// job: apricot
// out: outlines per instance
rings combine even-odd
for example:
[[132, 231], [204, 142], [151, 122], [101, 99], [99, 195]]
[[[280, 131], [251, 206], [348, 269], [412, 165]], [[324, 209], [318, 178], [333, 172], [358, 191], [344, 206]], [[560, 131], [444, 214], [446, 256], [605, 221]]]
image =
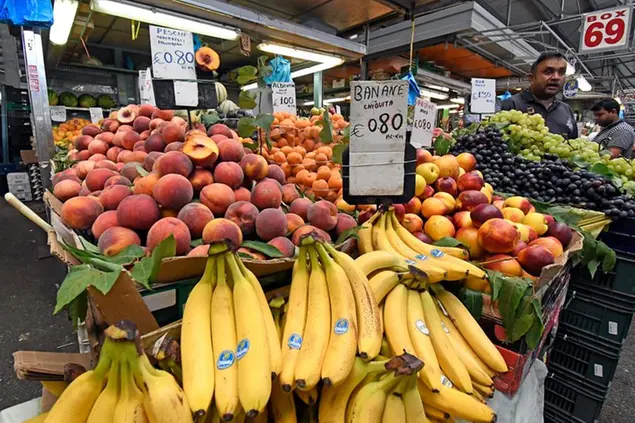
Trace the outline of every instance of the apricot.
[[141, 241], [137, 233], [127, 228], [119, 226], [115, 226], [107, 229], [100, 235], [98, 242], [98, 246], [101, 252], [106, 256], [113, 256], [119, 253], [129, 246], [132, 245], [141, 245]]
[[103, 205], [105, 210], [116, 210], [121, 201], [128, 196], [133, 195], [129, 187], [125, 185], [111, 185], [103, 189], [99, 195], [99, 200]]
[[295, 254], [295, 246], [287, 237], [282, 236], [271, 239], [268, 244], [276, 248], [282, 253], [284, 257], [293, 257]]
[[268, 165], [266, 160], [262, 156], [255, 154], [250, 154], [244, 156], [240, 161], [240, 165], [243, 171], [245, 176], [251, 180], [255, 181], [259, 181], [264, 178], [268, 176]]
[[144, 194], [152, 196], [153, 192], [154, 186], [159, 179], [160, 178], [159, 174], [155, 172], [152, 172], [145, 176], [135, 179], [133, 186], [133, 190], [134, 194]]
[[307, 215], [307, 221], [312, 225], [322, 230], [328, 231], [334, 228], [337, 224], [337, 216], [338, 212], [337, 209], [333, 203], [322, 200], [313, 204], [308, 208]]
[[127, 197], [122, 200], [117, 208], [117, 218], [121, 226], [132, 229], [139, 230], [148, 230], [160, 217], [160, 212], [157, 203], [151, 196], [144, 194], [136, 194]]
[[436, 215], [430, 217], [425, 223], [424, 228], [424, 232], [429, 236], [435, 241], [437, 241], [445, 237], [453, 237], [456, 231], [452, 222], [445, 216]]
[[153, 170], [154, 164], [158, 158], [164, 155], [164, 153], [162, 152], [153, 151], [149, 153], [148, 153], [144, 160], [143, 165], [144, 169], [149, 172]]
[[164, 207], [178, 210], [193, 200], [193, 187], [189, 180], [185, 177], [179, 174], [168, 174], [163, 176], [154, 184], [153, 191], [153, 196], [157, 203]]
[[261, 240], [265, 241], [269, 241], [273, 238], [286, 235], [287, 231], [287, 220], [283, 211], [276, 208], [268, 208], [261, 211], [257, 217], [255, 223], [255, 227], [256, 233]]
[[154, 223], [148, 232], [146, 245], [150, 251], [151, 251], [165, 239], [172, 234], [176, 242], [176, 255], [185, 255], [189, 249], [191, 239], [191, 235], [187, 225], [182, 221], [173, 217], [165, 217]]
[[244, 176], [243, 172], [241, 168], [237, 163], [233, 162], [222, 162], [217, 164], [214, 170], [214, 181], [218, 183], [222, 183], [229, 186], [233, 189], [239, 188], [243, 182]]
[[295, 200], [291, 203], [290, 209], [289, 211], [299, 216], [306, 222], [307, 220], [308, 208], [314, 203], [309, 199], [305, 197], [303, 198], [299, 198]]
[[161, 156], [155, 163], [156, 169], [161, 176], [169, 174], [179, 174], [185, 177], [189, 176], [192, 172], [194, 167], [188, 156], [181, 152], [177, 151], [170, 151]]
[[87, 197], [79, 196], [68, 199], [62, 206], [61, 213], [62, 220], [69, 228], [84, 230], [90, 228], [96, 219], [104, 210], [100, 202], [95, 197]]
[[222, 242], [226, 243], [230, 249], [235, 250], [242, 244], [243, 238], [240, 228], [233, 222], [224, 218], [216, 218], [209, 222], [208, 222], [203, 231], [202, 238], [204, 243], [207, 244]]
[[251, 191], [245, 187], [241, 187], [235, 190], [234, 189], [235, 200], [238, 201], [250, 201], [251, 199]]
[[351, 216], [347, 214], [343, 213], [337, 213], [337, 222], [335, 228], [335, 234], [338, 236], [347, 230], [357, 227], [357, 221]]
[[210, 209], [215, 216], [223, 216], [230, 205], [235, 202], [235, 198], [234, 191], [227, 185], [219, 183], [213, 183], [206, 186], [200, 191], [200, 201]]
[[264, 180], [257, 183], [256, 185], [252, 190], [251, 197], [251, 201], [259, 210], [263, 210], [267, 208], [276, 208], [280, 207], [282, 200], [282, 193], [277, 182], [272, 180]]
[[149, 153], [155, 151], [159, 152], [163, 152], [166, 146], [160, 134], [155, 133], [149, 136], [144, 142], [144, 147], [145, 151]]
[[208, 255], [209, 247], [211, 246], [204, 244], [200, 245], [199, 245], [192, 249], [187, 253], [187, 257], [207, 257]]
[[91, 230], [92, 234], [96, 239], [100, 238], [101, 234], [110, 227], [119, 226], [117, 218], [117, 214], [116, 210], [108, 210], [99, 215], [96, 219], [92, 225]]
[[254, 233], [256, 221], [259, 215], [258, 209], [251, 203], [247, 201], [237, 201], [229, 206], [224, 217], [237, 224], [240, 228], [244, 236]]

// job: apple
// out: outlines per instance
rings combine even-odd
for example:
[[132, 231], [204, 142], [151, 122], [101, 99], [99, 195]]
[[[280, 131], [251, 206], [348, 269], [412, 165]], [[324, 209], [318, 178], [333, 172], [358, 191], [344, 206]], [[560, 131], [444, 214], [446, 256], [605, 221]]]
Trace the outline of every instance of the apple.
[[536, 233], [540, 236], [546, 233], [548, 229], [547, 222], [544, 215], [540, 213], [533, 212], [529, 212], [524, 218], [522, 223], [526, 225], [530, 226], [535, 229]]
[[431, 184], [435, 182], [439, 177], [440, 171], [439, 167], [435, 164], [430, 162], [427, 162], [416, 167], [416, 174], [423, 176], [427, 184]]

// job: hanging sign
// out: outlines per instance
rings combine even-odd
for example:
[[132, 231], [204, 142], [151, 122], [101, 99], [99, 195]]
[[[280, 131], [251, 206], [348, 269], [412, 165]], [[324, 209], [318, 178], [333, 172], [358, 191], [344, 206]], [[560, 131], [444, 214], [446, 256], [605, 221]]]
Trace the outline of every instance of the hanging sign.
[[470, 109], [472, 113], [495, 113], [496, 87], [496, 80], [492, 79], [472, 78], [471, 82], [472, 84]]
[[287, 112], [293, 115], [297, 115], [295, 83], [290, 83], [274, 82], [271, 84], [272, 92], [273, 112]]
[[436, 126], [437, 118], [437, 107], [435, 103], [422, 98], [417, 98], [415, 103], [414, 120], [412, 126], [412, 130], [410, 142], [412, 145], [418, 148], [432, 146], [433, 132]]
[[51, 120], [54, 122], [64, 122], [67, 120], [66, 107], [64, 106], [50, 106], [50, 112]]
[[404, 162], [406, 143], [406, 121], [408, 106], [408, 81], [357, 81], [351, 83], [350, 130], [348, 193], [353, 196], [370, 196], [375, 197], [403, 195], [405, 187], [404, 179], [405, 169]]
[[589, 13], [583, 15], [582, 31], [580, 40], [579, 53], [588, 53], [604, 51], [612, 51], [627, 48], [629, 47], [632, 10], [632, 6], [624, 6], [612, 9], [607, 9]]
[[99, 121], [103, 119], [103, 109], [100, 107], [90, 107], [89, 110], [91, 121], [91, 122], [95, 124], [99, 123]]
[[190, 107], [194, 107], [198, 106], [199, 99], [198, 98], [198, 87], [197, 82], [193, 81], [174, 81], [174, 89], [175, 105], [180, 106]]
[[578, 87], [578, 82], [575, 78], [566, 82], [565, 83], [563, 87], [563, 96], [566, 98], [573, 98], [577, 94], [579, 86]]
[[240, 50], [242, 54], [248, 57], [250, 56], [251, 52], [251, 40], [248, 34], [241, 34], [240, 37]]
[[148, 67], [147, 70], [139, 70], [138, 84], [139, 88], [140, 98], [140, 104], [150, 104], [156, 106], [152, 81], [150, 69]]
[[150, 25], [149, 27], [152, 59], [152, 73], [154, 78], [161, 79], [169, 79], [192, 80], [196, 80], [195, 61], [192, 32], [190, 32]]

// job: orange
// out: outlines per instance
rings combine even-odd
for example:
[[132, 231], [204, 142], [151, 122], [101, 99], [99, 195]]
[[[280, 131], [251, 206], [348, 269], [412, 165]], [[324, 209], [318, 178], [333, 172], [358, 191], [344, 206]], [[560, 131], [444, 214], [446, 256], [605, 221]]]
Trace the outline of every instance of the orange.
[[304, 179], [304, 185], [310, 188], [317, 179], [317, 174], [314, 172], [310, 172]]
[[317, 177], [318, 179], [328, 181], [331, 176], [331, 171], [329, 167], [327, 166], [320, 166], [317, 171]]
[[329, 187], [327, 182], [324, 180], [318, 179], [313, 182], [312, 187], [312, 188], [314, 192], [317, 197], [323, 198], [328, 195], [329, 191]]
[[296, 181], [300, 184], [306, 185], [307, 176], [308, 177], [310, 173], [309, 171], [305, 169], [302, 169], [296, 173], [295, 174]]
[[340, 174], [333, 174], [328, 180], [328, 186], [332, 189], [336, 191], [340, 190], [342, 187], [342, 178], [338, 175]]
[[281, 164], [286, 162], [286, 157], [282, 151], [279, 151], [275, 153], [272, 158], [277, 164]]
[[296, 165], [302, 163], [303, 159], [302, 155], [294, 151], [293, 151], [287, 154], [287, 162], [292, 165]]

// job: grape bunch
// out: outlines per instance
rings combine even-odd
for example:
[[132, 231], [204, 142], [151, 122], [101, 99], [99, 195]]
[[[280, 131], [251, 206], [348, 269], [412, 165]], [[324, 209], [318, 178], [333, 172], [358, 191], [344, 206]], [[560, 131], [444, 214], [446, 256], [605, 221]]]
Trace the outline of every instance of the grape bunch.
[[456, 155], [466, 151], [473, 154], [477, 161], [477, 169], [482, 172], [485, 180], [498, 192], [528, 197], [541, 202], [552, 202], [601, 211], [611, 217], [635, 217], [635, 201], [630, 197], [622, 194], [611, 181], [597, 174], [584, 170], [574, 170], [569, 162], [551, 153], [543, 154], [543, 161], [533, 161], [514, 154], [510, 150], [499, 130], [491, 127], [477, 129], [475, 134], [460, 136], [450, 152]]

